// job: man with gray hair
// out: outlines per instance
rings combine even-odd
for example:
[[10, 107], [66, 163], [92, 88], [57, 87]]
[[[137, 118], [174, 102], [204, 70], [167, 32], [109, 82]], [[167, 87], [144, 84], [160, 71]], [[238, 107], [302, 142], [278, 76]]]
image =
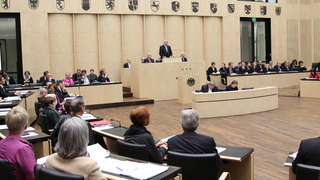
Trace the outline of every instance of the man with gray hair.
[[164, 40], [164, 43], [161, 47], [160, 45], [159, 54], [161, 59], [166, 58], [172, 57], [172, 52], [171, 48], [168, 44], [168, 41], [166, 40]]
[[205, 93], [218, 92], [219, 90], [220, 89], [216, 86], [214, 81], [211, 81], [209, 84], [205, 85], [204, 84], [201, 88], [201, 92]]

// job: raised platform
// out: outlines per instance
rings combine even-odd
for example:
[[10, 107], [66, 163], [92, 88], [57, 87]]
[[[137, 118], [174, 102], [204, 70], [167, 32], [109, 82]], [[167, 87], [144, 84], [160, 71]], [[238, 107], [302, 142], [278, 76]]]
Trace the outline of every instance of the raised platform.
[[154, 104], [154, 99], [142, 98], [141, 99], [132, 97], [127, 97], [123, 99], [123, 102], [110, 103], [95, 105], [90, 105], [86, 106], [86, 108], [90, 109], [94, 109], [111, 108], [117, 107], [132, 106], [139, 105], [150, 104]]

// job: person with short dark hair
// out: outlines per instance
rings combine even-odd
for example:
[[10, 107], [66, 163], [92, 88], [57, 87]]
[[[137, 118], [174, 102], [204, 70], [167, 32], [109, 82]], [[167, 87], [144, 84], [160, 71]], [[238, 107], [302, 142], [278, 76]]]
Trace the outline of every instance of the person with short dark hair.
[[3, 85], [8, 86], [14, 84], [16, 84], [13, 77], [9, 76], [8, 73], [4, 72], [3, 73], [3, 77], [5, 80], [5, 84]]
[[163, 159], [167, 152], [166, 148], [167, 146], [166, 142], [161, 141], [156, 144], [151, 133], [144, 127], [150, 124], [150, 111], [148, 108], [144, 107], [140, 107], [133, 110], [130, 114], [130, 118], [133, 124], [130, 127], [125, 133], [124, 135], [125, 139], [123, 139], [127, 142], [137, 144], [142, 144], [146, 145], [147, 152], [148, 154], [149, 160], [153, 162], [162, 163]]
[[123, 68], [130, 68], [131, 62], [131, 58], [128, 58], [126, 64], [125, 62]]
[[82, 70], [81, 72], [81, 76], [80, 83], [83, 84], [90, 84], [90, 82], [86, 74], [86, 70]]
[[60, 117], [60, 113], [55, 109], [57, 104], [56, 94], [49, 94], [45, 97], [44, 104], [45, 107], [43, 112], [46, 116], [48, 121], [49, 129], [53, 129], [58, 122]]
[[274, 67], [274, 71], [279, 72], [283, 71], [282, 70], [281, 62], [279, 60], [276, 65]]
[[262, 60], [259, 60], [258, 63], [259, 64], [255, 66], [255, 71], [258, 73], [264, 73], [265, 72], [265, 68], [263, 64], [262, 65]]
[[226, 91], [237, 91], [238, 89], [238, 81], [237, 80], [233, 80], [231, 84], [226, 87]]
[[98, 81], [101, 82], [110, 82], [110, 80], [107, 73], [106, 74], [106, 70], [104, 68], [100, 70], [100, 74], [98, 78]]
[[48, 73], [50, 72], [46, 70], [46, 71], [43, 72], [43, 76], [41, 77], [40, 78], [39, 82], [41, 83], [45, 83], [44, 82], [46, 79], [47, 72]]
[[209, 84], [205, 85], [202, 86], [200, 91], [204, 93], [218, 92], [219, 90], [220, 89], [216, 86], [214, 81], [211, 81]]
[[219, 70], [220, 73], [222, 73], [226, 72], [226, 67], [225, 63], [222, 63], [222, 65], [220, 69]]
[[90, 83], [92, 83], [98, 80], [98, 78], [96, 74], [94, 73], [94, 69], [90, 69], [90, 74], [86, 77], [88, 78]]
[[64, 102], [64, 99], [68, 97], [70, 97], [70, 96], [67, 91], [65, 87], [65, 82], [61, 80], [58, 80], [57, 83], [57, 90], [56, 88], [55, 92], [59, 98], [61, 104], [61, 102]]
[[1, 74], [0, 77], [0, 96], [1, 98], [5, 98], [9, 96], [14, 96], [21, 93], [20, 91], [16, 91], [15, 93], [7, 91], [4, 87], [5, 81], [5, 80]]
[[298, 69], [300, 72], [305, 71], [307, 70], [305, 66], [303, 65], [303, 61], [299, 61], [299, 64]]
[[0, 159], [7, 159], [9, 162], [14, 176], [16, 180], [23, 180], [21, 179], [34, 180], [34, 166], [36, 162], [33, 149], [32, 144], [26, 140], [22, 138], [22, 136], [28, 126], [29, 116], [26, 110], [19, 106], [16, 106], [9, 111], [5, 118], [5, 121], [9, 131], [5, 138], [0, 141]]
[[72, 75], [72, 78], [74, 82], [79, 82], [81, 79], [81, 69], [77, 69], [77, 72]]
[[254, 73], [255, 72], [253, 67], [252, 66], [251, 62], [248, 62], [247, 65], [247, 72], [250, 73]]
[[33, 78], [29, 75], [31, 75], [30, 72], [31, 71], [26, 70], [24, 73], [24, 77], [23, 77], [21, 85], [22, 84], [25, 85], [23, 84], [28, 84], [33, 83]]
[[210, 67], [208, 68], [207, 73], [207, 80], [210, 81], [211, 80], [210, 77], [211, 74], [217, 73], [217, 70], [215, 66], [215, 62], [212, 62]]
[[320, 79], [320, 75], [319, 74], [316, 70], [317, 69], [313, 68], [310, 73], [309, 76], [309, 78], [313, 78]]
[[49, 83], [50, 85], [50, 83], [54, 84], [55, 83], [55, 79], [53, 79], [51, 74], [49, 71], [46, 75], [46, 79], [44, 81], [44, 86], [45, 86]]
[[236, 73], [239, 73], [239, 68], [241, 67], [242, 63], [240, 62], [238, 62], [238, 65], [233, 68], [236, 70]]
[[235, 75], [237, 73], [233, 66], [233, 63], [231, 62], [228, 63], [228, 68], [226, 68], [226, 73], [229, 75]]
[[58, 137], [58, 141], [54, 149], [56, 153], [53, 154], [48, 157], [46, 163], [47, 168], [56, 171], [71, 174], [83, 175], [85, 180], [99, 180], [106, 179], [101, 172], [99, 166], [96, 161], [89, 157], [87, 150], [87, 145], [89, 141], [88, 128], [86, 122], [76, 117], [71, 117], [66, 120], [62, 125]]
[[245, 62], [242, 62], [240, 67], [239, 68], [238, 74], [248, 74], [248, 70], [246, 66]]

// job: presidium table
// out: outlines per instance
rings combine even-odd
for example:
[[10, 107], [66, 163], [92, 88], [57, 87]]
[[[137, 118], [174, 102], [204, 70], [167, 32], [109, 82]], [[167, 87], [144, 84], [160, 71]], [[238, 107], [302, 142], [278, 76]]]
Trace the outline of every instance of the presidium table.
[[300, 97], [315, 98], [320, 98], [320, 80], [318, 79], [305, 78], [300, 80]]

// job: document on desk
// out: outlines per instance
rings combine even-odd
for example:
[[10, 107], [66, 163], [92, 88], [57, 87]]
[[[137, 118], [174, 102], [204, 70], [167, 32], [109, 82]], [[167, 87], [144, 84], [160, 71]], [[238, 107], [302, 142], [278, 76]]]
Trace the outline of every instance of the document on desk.
[[166, 142], [171, 138], [175, 136], [176, 135], [171, 135], [173, 136], [170, 136], [159, 140], [162, 141]]
[[226, 150], [226, 148], [220, 147], [216, 147], [216, 148], [218, 152], [218, 154], [219, 154]]
[[9, 111], [0, 111], [0, 116], [6, 116]]
[[1, 107], [0, 112], [4, 112], [9, 111], [12, 109], [10, 108], [2, 108]]
[[6, 101], [10, 101], [17, 100], [21, 100], [21, 97], [17, 96], [10, 96], [12, 97], [7, 97], [2, 100]]
[[101, 171], [116, 174], [128, 176], [137, 179], [148, 179], [153, 177], [168, 170], [168, 166], [157, 165], [149, 163], [144, 163], [129, 161], [124, 161], [112, 158], [105, 158], [105, 160], [99, 164], [100, 166]]
[[294, 160], [297, 156], [298, 152], [294, 152], [293, 154], [288, 155], [288, 156], [293, 158]]
[[19, 94], [24, 95], [26, 94], [30, 91], [20, 91], [21, 93]]
[[33, 136], [37, 136], [38, 134], [34, 132], [30, 132], [26, 135], [22, 136], [22, 138], [32, 137]]
[[93, 159], [99, 164], [99, 161], [102, 159], [104, 159], [110, 155], [110, 152], [105, 150], [101, 145], [97, 143], [98, 144], [92, 144], [94, 145], [87, 146], [87, 151], [90, 157]]

